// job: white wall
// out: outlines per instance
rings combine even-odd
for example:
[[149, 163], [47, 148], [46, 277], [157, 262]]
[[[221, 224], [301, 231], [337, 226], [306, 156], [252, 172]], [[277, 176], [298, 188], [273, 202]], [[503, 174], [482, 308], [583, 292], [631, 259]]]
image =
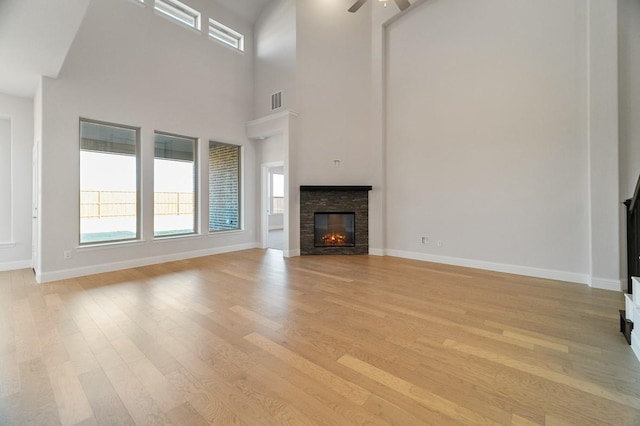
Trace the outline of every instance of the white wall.
[[[94, 0], [90, 6], [58, 79], [44, 78], [42, 93], [43, 113], [41, 231], [41, 280], [48, 280], [155, 262], [254, 246], [256, 241], [257, 157], [254, 144], [246, 139], [245, 124], [252, 116], [253, 70], [253, 37], [251, 24], [230, 14], [213, 2], [193, 0], [189, 4], [203, 12], [203, 23], [210, 16], [246, 35], [246, 52], [240, 53], [209, 39], [206, 34], [194, 31], [130, 1]], [[78, 121], [80, 117], [142, 127], [142, 242], [97, 248], [78, 248], [79, 222]], [[161, 130], [200, 138], [200, 217], [203, 236], [153, 242], [153, 130]], [[206, 153], [209, 139], [243, 145], [244, 232], [207, 235], [207, 207], [208, 203]], [[72, 251], [72, 260], [63, 260], [63, 250]]]
[[260, 118], [272, 113], [271, 106], [271, 95], [279, 91], [283, 91], [282, 100], [282, 110], [296, 110], [296, 88], [295, 83], [296, 61], [296, 2], [292, 0], [274, 0], [267, 5], [254, 25], [255, 46], [254, 79], [255, 83], [254, 94], [254, 118]]
[[618, 17], [619, 27], [619, 67], [620, 87], [619, 94], [620, 116], [620, 200], [631, 198], [640, 174], [640, 25], [640, 2], [636, 0], [620, 0]]
[[29, 99], [2, 94], [0, 94], [0, 116], [11, 121], [11, 130], [10, 187], [11, 193], [10, 216], [2, 215], [0, 227], [10, 230], [10, 236], [8, 241], [0, 241], [0, 270], [4, 270], [31, 267], [31, 171], [33, 139], [33, 101]]
[[[370, 168], [372, 152], [377, 148], [370, 145], [371, 53], [371, 24], [368, 6], [356, 14], [346, 13], [344, 4], [337, 2], [299, 2], [297, 12], [298, 41], [297, 46], [297, 88], [299, 117], [296, 138], [297, 153], [295, 162], [301, 184], [370, 184], [379, 171]], [[341, 159], [341, 168], [334, 167], [334, 159]]]
[[286, 155], [286, 150], [287, 148], [284, 140], [282, 134], [277, 134], [255, 142], [258, 148], [259, 148], [261, 163], [267, 163], [282, 162]]
[[590, 282], [592, 286], [614, 290], [621, 290], [620, 269], [620, 213], [622, 209], [619, 196], [619, 165], [618, 62], [618, 24], [617, 0], [600, 0], [588, 2], [588, 62], [589, 78], [587, 104], [588, 117], [589, 181], [589, 215]]
[[[388, 28], [386, 166], [387, 181], [387, 247], [392, 253], [582, 282], [588, 282], [590, 270], [589, 155], [587, 115], [587, 7], [584, 1], [517, 1], [487, 0], [480, 2], [452, 1], [426, 2]], [[430, 246], [422, 245], [420, 236], [430, 236]]]
[[[294, 205], [291, 212], [292, 230], [297, 229], [299, 218], [298, 185], [376, 185], [373, 191], [380, 191], [379, 183], [381, 170], [377, 165], [381, 147], [371, 141], [371, 22], [370, 5], [364, 6], [360, 13], [353, 14], [345, 12], [348, 6], [340, 2], [309, 1], [297, 3], [297, 65], [296, 69], [297, 117], [290, 155], [296, 174], [290, 186]], [[296, 230], [292, 233], [291, 248], [299, 248], [299, 235]], [[333, 162], [340, 159], [340, 167], [336, 168]]]

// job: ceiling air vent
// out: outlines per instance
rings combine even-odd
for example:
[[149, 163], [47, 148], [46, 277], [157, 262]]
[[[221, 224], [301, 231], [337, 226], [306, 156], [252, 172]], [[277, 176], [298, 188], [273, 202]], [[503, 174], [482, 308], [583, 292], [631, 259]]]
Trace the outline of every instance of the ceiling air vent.
[[274, 110], [278, 109], [282, 107], [282, 91], [277, 92], [271, 95], [271, 109]]

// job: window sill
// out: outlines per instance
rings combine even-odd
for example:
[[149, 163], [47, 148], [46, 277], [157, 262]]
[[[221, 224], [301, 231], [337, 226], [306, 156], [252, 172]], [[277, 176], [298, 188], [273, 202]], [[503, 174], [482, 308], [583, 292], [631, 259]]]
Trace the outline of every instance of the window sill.
[[158, 243], [169, 242], [179, 240], [185, 240], [200, 239], [202, 236], [202, 234], [184, 234], [182, 235], [174, 235], [168, 236], [154, 237], [153, 242], [154, 243]]
[[237, 230], [217, 231], [210, 231], [208, 235], [208, 237], [224, 236], [226, 235], [241, 234], [245, 232], [245, 230], [243, 229], [237, 229]]
[[145, 241], [139, 240], [131, 240], [129, 241], [110, 242], [81, 245], [77, 246], [77, 250], [82, 251], [90, 251], [111, 248], [131, 246], [136, 246], [143, 245]]

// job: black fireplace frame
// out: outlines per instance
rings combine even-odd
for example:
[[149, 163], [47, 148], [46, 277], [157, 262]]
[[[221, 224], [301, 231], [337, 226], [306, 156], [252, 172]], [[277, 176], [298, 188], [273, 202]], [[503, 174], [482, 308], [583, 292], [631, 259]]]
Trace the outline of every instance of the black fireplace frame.
[[[356, 243], [356, 231], [357, 217], [356, 212], [352, 211], [315, 211], [314, 214], [314, 247], [332, 248], [355, 247]], [[353, 215], [353, 220], [354, 228], [352, 233], [353, 235], [352, 239], [353, 243], [349, 244], [335, 245], [326, 244], [322, 245], [317, 243], [317, 232], [318, 228], [316, 225], [316, 217], [319, 215]]]

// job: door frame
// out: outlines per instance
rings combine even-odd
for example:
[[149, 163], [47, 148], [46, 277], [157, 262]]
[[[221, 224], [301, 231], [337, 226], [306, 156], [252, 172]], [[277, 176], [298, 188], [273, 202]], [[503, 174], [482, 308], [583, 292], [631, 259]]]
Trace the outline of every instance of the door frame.
[[[261, 188], [260, 229], [260, 247], [264, 249], [268, 248], [269, 217], [270, 211], [270, 182], [269, 169], [277, 167], [284, 167], [284, 161], [279, 161], [275, 162], [261, 163]], [[285, 235], [287, 235], [286, 230], [288, 224], [284, 220], [283, 225], [285, 231]], [[287, 206], [286, 199], [287, 195], [285, 190], [285, 201], [284, 205]], [[285, 183], [286, 181], [286, 175], [285, 177]]]

